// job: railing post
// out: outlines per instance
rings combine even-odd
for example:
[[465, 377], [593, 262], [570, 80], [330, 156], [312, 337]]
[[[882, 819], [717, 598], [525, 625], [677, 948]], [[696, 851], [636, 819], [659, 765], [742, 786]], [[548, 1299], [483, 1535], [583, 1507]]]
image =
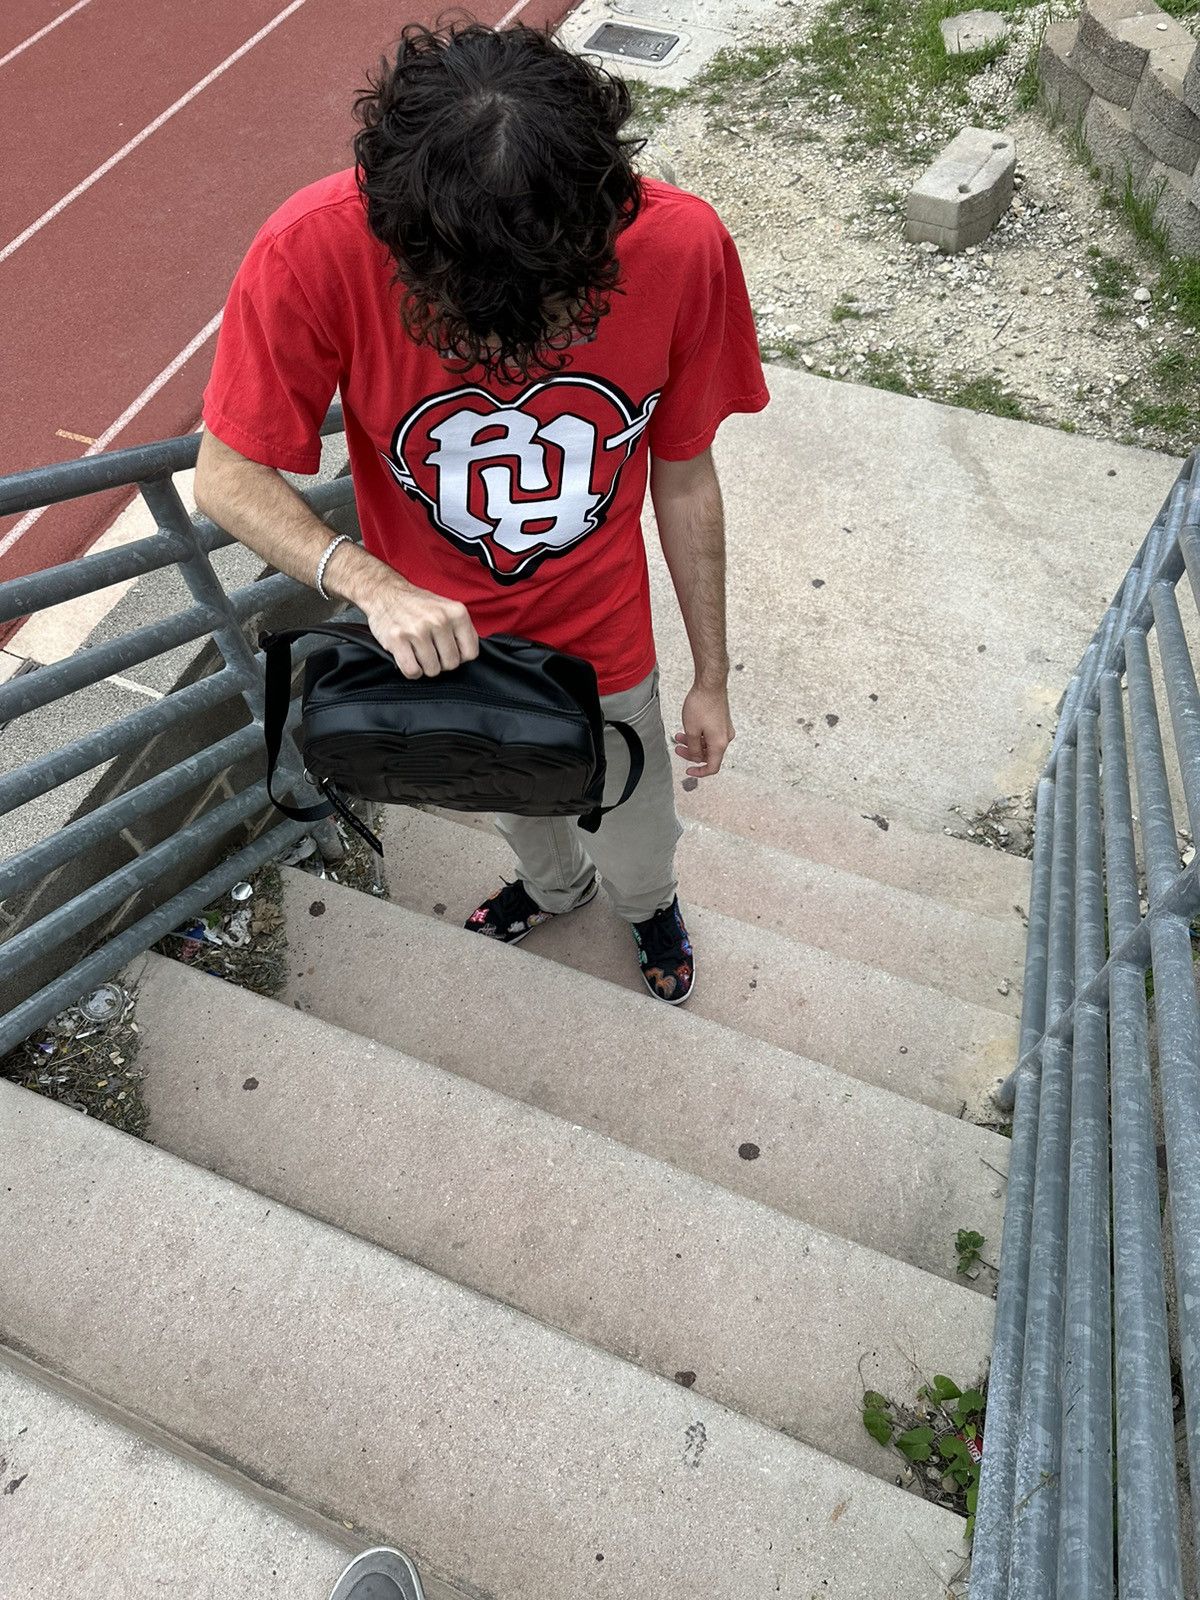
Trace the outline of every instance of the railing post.
[[[1009, 1165], [981, 1481], [977, 1507], [975, 1548], [971, 1578], [971, 1600], [1003, 1600], [1007, 1597], [1028, 1281], [1041, 1074], [1032, 1066], [1018, 1070], [1009, 1081], [1014, 1097], [1012, 1151]], [[1024, 991], [1019, 1050], [1022, 1057], [1033, 1049], [1044, 1028], [1055, 784], [1044, 777], [1038, 787]]]
[[[1060, 1367], [1062, 1351], [1071, 1075], [1071, 1049], [1055, 1039], [1047, 1039], [1043, 1048], [1021, 1400], [1015, 1483], [1009, 1593], [1013, 1600], [1048, 1600], [1056, 1583], [1061, 1427]], [[1071, 1003], [1073, 988], [1075, 825], [1075, 749], [1069, 744], [1060, 750], [1056, 776], [1047, 977], [1047, 1021], [1051, 1021]]]
[[[1109, 1237], [1109, 1126], [1106, 1016], [1098, 1005], [1077, 1005], [1073, 1040], [1066, 1260], [1065, 1320], [1061, 1382], [1062, 1428], [1057, 1600], [1111, 1600], [1113, 1582], [1111, 1427], [1112, 1415]], [[1105, 964], [1104, 901], [1096, 711], [1085, 705], [1077, 724], [1075, 904], [1075, 990], [1080, 994]]]
[[[1116, 965], [1110, 975], [1111, 1120], [1117, 1489], [1118, 1573], [1137, 1574], [1143, 1600], [1183, 1600], [1173, 1416], [1145, 978], [1142, 967]], [[1141, 919], [1121, 677], [1112, 670], [1101, 684], [1101, 742], [1103, 758], [1105, 854], [1110, 945], [1117, 946], [1135, 931]]]

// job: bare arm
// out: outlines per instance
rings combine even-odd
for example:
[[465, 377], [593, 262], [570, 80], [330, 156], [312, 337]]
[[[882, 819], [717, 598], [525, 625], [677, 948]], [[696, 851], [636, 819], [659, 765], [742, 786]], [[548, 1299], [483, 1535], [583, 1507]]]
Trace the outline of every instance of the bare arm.
[[688, 768], [688, 776], [710, 776], [719, 771], [727, 748], [734, 737], [727, 692], [729, 665], [726, 639], [725, 536], [722, 497], [711, 450], [686, 462], [651, 460], [651, 492], [662, 545], [690, 642], [696, 678], [683, 706], [683, 730], [675, 735], [676, 754], [696, 764]]
[[[252, 462], [206, 431], [202, 438], [194, 483], [198, 508], [275, 568], [314, 586], [317, 566], [332, 537], [330, 530], [275, 469]], [[361, 608], [376, 638], [392, 653], [401, 671], [408, 677], [435, 676], [478, 656], [478, 639], [465, 606], [412, 586], [398, 572], [357, 546], [340, 544], [325, 570], [325, 590]]]

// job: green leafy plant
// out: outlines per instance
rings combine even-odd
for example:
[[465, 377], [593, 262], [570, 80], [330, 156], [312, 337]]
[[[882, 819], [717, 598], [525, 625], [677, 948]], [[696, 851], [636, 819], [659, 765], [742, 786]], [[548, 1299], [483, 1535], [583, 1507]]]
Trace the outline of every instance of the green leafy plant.
[[966, 1275], [976, 1263], [981, 1262], [981, 1252], [985, 1242], [984, 1236], [974, 1230], [960, 1229], [956, 1234], [954, 1244], [958, 1257], [957, 1272], [962, 1275]]
[[966, 1516], [968, 1542], [973, 1534], [979, 1484], [985, 1397], [979, 1386], [963, 1390], [948, 1376], [938, 1375], [918, 1391], [917, 1408], [910, 1411], [876, 1391], [865, 1391], [862, 1412], [864, 1427], [878, 1444], [895, 1449], [907, 1461], [926, 1497], [951, 1506]]

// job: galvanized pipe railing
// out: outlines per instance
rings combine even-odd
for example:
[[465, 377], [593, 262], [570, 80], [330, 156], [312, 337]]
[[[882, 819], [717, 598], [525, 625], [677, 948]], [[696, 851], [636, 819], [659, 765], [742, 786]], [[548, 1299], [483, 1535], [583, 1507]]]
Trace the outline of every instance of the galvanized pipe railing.
[[[212, 638], [223, 663], [211, 675], [0, 776], [0, 816], [115, 758], [132, 754], [153, 738], [240, 698], [250, 723], [216, 738], [200, 733], [198, 749], [0, 863], [0, 898], [33, 890], [50, 874], [109, 841], [159, 807], [180, 799], [262, 749], [264, 662], [242, 631], [247, 620], [307, 590], [282, 573], [227, 593], [209, 558], [234, 540], [206, 518], [189, 516], [171, 475], [195, 465], [200, 437], [190, 436], [0, 478], [0, 517], [122, 486], [136, 487], [155, 520], [156, 532], [137, 541], [0, 584], [0, 624], [168, 566], [178, 569], [194, 602], [188, 607], [0, 686], [0, 727], [184, 644]], [[31, 921], [0, 944], [0, 976], [8, 980], [69, 942], [86, 941], [89, 930], [140, 892], [150, 895], [163, 873], [179, 874], [249, 821], [258, 826], [271, 814], [264, 783], [258, 778]], [[191, 885], [73, 963], [0, 1018], [1, 1055], [96, 983], [117, 973], [135, 955], [300, 836], [305, 825], [289, 822], [253, 837], [218, 868], [198, 874]], [[303, 804], [314, 798], [290, 734], [280, 756], [280, 784]], [[352, 481], [342, 476], [304, 491], [304, 497], [319, 514], [353, 503]], [[334, 824], [309, 825], [329, 861], [343, 852]], [[341, 431], [341, 407], [332, 409], [321, 433]], [[314, 638], [295, 651], [297, 661], [322, 643]]]
[[[1200, 864], [1182, 862], [1173, 794], [1182, 797], [1193, 839], [1200, 819], [1200, 691], [1177, 587], [1186, 570], [1194, 604], [1200, 606], [1200, 473], [1194, 456], [1184, 467], [1072, 678], [1038, 794], [1024, 999], [1017, 1069], [996, 1096], [1015, 1118], [985, 1442], [970, 1586], [971, 1600], [1183, 1600], [1172, 1373], [1155, 1122], [1155, 1055], [1169, 1183], [1180, 1363], [1191, 1481], [1200, 1491], [1200, 1010], [1193, 964], [1192, 920], [1200, 911]], [[1132, 759], [1144, 881], [1140, 874], [1129, 776]], [[1160, 706], [1168, 711], [1172, 748], [1165, 748]], [[1200, 1493], [1194, 1493], [1189, 1543], [1195, 1536]], [[1147, 969], [1153, 978], [1153, 1013], [1147, 998]]]

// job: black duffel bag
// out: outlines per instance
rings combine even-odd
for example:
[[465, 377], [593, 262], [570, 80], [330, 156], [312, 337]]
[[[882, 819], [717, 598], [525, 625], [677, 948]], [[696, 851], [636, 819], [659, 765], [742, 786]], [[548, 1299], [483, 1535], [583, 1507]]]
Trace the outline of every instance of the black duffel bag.
[[[408, 679], [365, 624], [347, 622], [259, 635], [266, 656], [265, 731], [270, 799], [293, 820], [316, 821], [336, 812], [380, 853], [383, 846], [348, 806], [347, 799], [537, 816], [579, 816], [581, 828], [594, 833], [604, 815], [630, 799], [644, 769], [644, 752], [635, 730], [623, 722], [604, 722], [594, 668], [584, 660], [520, 638], [498, 635], [480, 640], [479, 658], [432, 678]], [[323, 805], [292, 806], [275, 797], [273, 782], [291, 695], [291, 645], [308, 634], [326, 635], [335, 643], [312, 653], [306, 661], [300, 743], [307, 774], [325, 798]], [[606, 774], [604, 727], [614, 727], [628, 746], [631, 770], [615, 806], [602, 806]]]

